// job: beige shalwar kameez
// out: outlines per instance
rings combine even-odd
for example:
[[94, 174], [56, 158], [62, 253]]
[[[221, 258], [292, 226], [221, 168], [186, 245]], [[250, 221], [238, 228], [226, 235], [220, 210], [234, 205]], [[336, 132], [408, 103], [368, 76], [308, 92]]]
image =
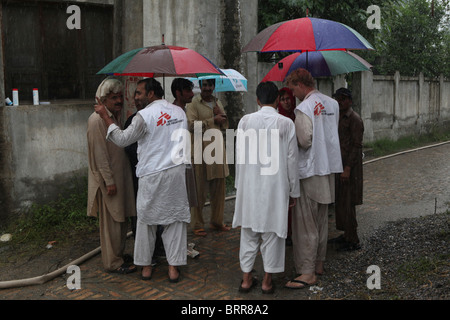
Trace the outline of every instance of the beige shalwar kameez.
[[[225, 202], [225, 179], [229, 174], [229, 169], [226, 160], [225, 144], [222, 137], [222, 146], [223, 158], [221, 163], [206, 164], [203, 158], [201, 163], [197, 163], [194, 153], [201, 149], [201, 155], [212, 141], [195, 141], [195, 134], [194, 130], [195, 122], [201, 122], [201, 126], [202, 136], [208, 129], [214, 129], [222, 131], [228, 129], [228, 119], [223, 125], [217, 125], [214, 121], [213, 105], [209, 106], [199, 95], [194, 97], [191, 103], [186, 106], [186, 114], [188, 122], [188, 128], [192, 135], [193, 141], [192, 149], [198, 199], [198, 207], [191, 207], [191, 225], [194, 230], [202, 229], [204, 227], [203, 210], [209, 190], [211, 209], [211, 218], [210, 223], [218, 227], [222, 226], [223, 222]], [[225, 112], [220, 100], [216, 100], [217, 104], [224, 114]]]
[[[320, 175], [316, 174], [308, 176], [302, 176], [300, 173], [300, 190], [301, 196], [294, 209], [292, 220], [292, 232], [294, 264], [297, 273], [302, 274], [314, 274], [318, 263], [325, 261], [326, 255], [328, 232], [328, 205], [335, 201], [335, 171], [342, 171], [341, 166], [340, 153], [333, 156], [340, 162], [332, 165], [332, 168], [328, 174]], [[300, 152], [310, 149], [314, 142], [313, 138], [314, 130], [312, 118], [297, 109], [295, 122], [297, 137], [300, 147]], [[334, 107], [327, 110], [330, 116], [336, 119], [336, 126], [334, 134], [337, 145], [332, 146], [337, 150], [339, 149], [337, 126], [338, 109], [333, 101]], [[313, 94], [319, 93], [314, 90], [304, 98], [304, 102]], [[316, 153], [313, 157], [312, 161], [318, 161], [314, 157], [320, 157]], [[323, 170], [323, 168], [316, 168], [317, 172]], [[321, 159], [326, 160], [330, 161], [330, 159]]]
[[[131, 169], [129, 161], [123, 148], [117, 147], [114, 143], [106, 141], [107, 128], [104, 122], [95, 111], [90, 117], [88, 121], [87, 137], [88, 143], [88, 160], [89, 164], [88, 177], [88, 198], [87, 215], [99, 218], [101, 248], [103, 265], [106, 270], [111, 271], [118, 269], [124, 262], [122, 257], [124, 252], [128, 224], [127, 217], [136, 216], [136, 210]], [[111, 185], [116, 185], [117, 191], [116, 195], [107, 195], [107, 186]], [[117, 119], [108, 111], [109, 116], [118, 124]]]

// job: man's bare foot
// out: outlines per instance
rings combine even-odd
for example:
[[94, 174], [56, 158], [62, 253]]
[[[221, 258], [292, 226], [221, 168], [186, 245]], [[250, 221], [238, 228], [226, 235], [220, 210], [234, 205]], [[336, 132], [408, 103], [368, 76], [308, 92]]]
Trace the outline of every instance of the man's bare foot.
[[324, 262], [322, 261], [318, 261], [316, 262], [315, 271], [316, 275], [323, 275], [324, 271]]
[[152, 277], [152, 266], [145, 266], [142, 268], [141, 279], [144, 280], [150, 280]]
[[316, 275], [314, 274], [303, 274], [298, 277], [286, 283], [285, 287], [291, 289], [302, 289], [315, 284], [317, 281]]
[[177, 283], [179, 280], [180, 276], [180, 272], [178, 268], [179, 267], [169, 265], [169, 281], [172, 283]]
[[272, 274], [268, 273], [265, 273], [261, 288], [263, 294], [272, 294], [274, 291], [274, 287], [272, 283]]

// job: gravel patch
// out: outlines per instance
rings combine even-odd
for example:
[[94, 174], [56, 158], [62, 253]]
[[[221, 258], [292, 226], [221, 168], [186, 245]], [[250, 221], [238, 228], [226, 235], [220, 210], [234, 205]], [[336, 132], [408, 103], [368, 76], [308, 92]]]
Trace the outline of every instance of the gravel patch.
[[[362, 249], [357, 251], [342, 253], [338, 253], [326, 262], [326, 274], [320, 277], [318, 285], [322, 290], [318, 292], [316, 298], [321, 299], [360, 299], [389, 300], [393, 299], [410, 300], [445, 300], [450, 299], [449, 277], [450, 273], [450, 252], [449, 248], [450, 232], [450, 215], [448, 212], [416, 218], [403, 219], [394, 222], [390, 222], [376, 230], [362, 244]], [[375, 272], [367, 269], [371, 266], [379, 267], [380, 287], [376, 288]], [[368, 283], [372, 288], [368, 289]]]

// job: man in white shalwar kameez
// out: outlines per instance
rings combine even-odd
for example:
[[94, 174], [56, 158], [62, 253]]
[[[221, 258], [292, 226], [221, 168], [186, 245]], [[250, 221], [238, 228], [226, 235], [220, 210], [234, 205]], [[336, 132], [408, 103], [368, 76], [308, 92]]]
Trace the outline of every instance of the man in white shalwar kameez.
[[240, 263], [243, 274], [243, 278], [239, 291], [248, 292], [256, 284], [256, 280], [251, 274], [257, 253], [261, 250], [265, 273], [262, 285], [262, 293], [273, 293], [272, 273], [279, 273], [284, 271], [285, 257], [285, 240], [287, 236], [288, 220], [288, 209], [300, 195], [298, 172], [298, 149], [294, 124], [292, 120], [279, 114], [276, 109], [278, 104], [278, 89], [274, 83], [270, 82], [259, 83], [256, 93], [258, 103], [261, 107], [260, 111], [244, 116], [239, 122], [237, 134], [236, 159], [236, 175], [235, 184], [237, 191], [233, 228], [241, 226], [240, 257]]
[[177, 282], [180, 274], [177, 267], [187, 263], [187, 225], [190, 221], [190, 214], [185, 181], [185, 165], [189, 159], [190, 150], [184, 148], [189, 148], [190, 140], [187, 134], [187, 119], [183, 110], [161, 98], [164, 92], [159, 82], [152, 78], [148, 78], [139, 82], [134, 97], [147, 106], [138, 112], [129, 127], [125, 130], [121, 130], [104, 116], [104, 109], [102, 105], [97, 105], [95, 109], [105, 121], [108, 127], [107, 139], [118, 145], [124, 147], [138, 141], [138, 161], [136, 172], [139, 182], [137, 201], [137, 223], [134, 256], [134, 264], [142, 267], [142, 279], [147, 280], [151, 279], [152, 269], [152, 257], [155, 246], [157, 225], [165, 226], [162, 238], [169, 267], [169, 281]]

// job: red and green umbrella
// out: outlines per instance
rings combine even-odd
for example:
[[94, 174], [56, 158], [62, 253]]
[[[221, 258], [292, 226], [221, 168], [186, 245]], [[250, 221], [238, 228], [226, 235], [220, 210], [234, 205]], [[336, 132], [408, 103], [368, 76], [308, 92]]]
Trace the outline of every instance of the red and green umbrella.
[[243, 52], [250, 52], [254, 51], [261, 52], [303, 52], [325, 50], [345, 50], [365, 49], [372, 50], [374, 49], [368, 41], [359, 33], [350, 27], [341, 23], [324, 19], [307, 17], [281, 22], [268, 27], [259, 33], [244, 47]]
[[362, 71], [368, 71], [372, 66], [362, 58], [354, 53], [349, 51], [333, 50], [327, 51], [316, 51], [308, 52], [308, 66], [306, 59], [306, 54], [298, 52], [288, 56], [279, 61], [266, 75], [262, 81], [285, 81], [285, 78], [293, 71], [299, 68], [307, 69], [312, 75], [314, 77], [327, 76], [331, 76], [353, 72]]
[[195, 77], [216, 74], [223, 74], [217, 66], [204, 56], [191, 49], [176, 46], [164, 45], [153, 46], [135, 49], [124, 54], [115, 59], [96, 74], [103, 74], [119, 76], [159, 77], [167, 76], [168, 77]]

